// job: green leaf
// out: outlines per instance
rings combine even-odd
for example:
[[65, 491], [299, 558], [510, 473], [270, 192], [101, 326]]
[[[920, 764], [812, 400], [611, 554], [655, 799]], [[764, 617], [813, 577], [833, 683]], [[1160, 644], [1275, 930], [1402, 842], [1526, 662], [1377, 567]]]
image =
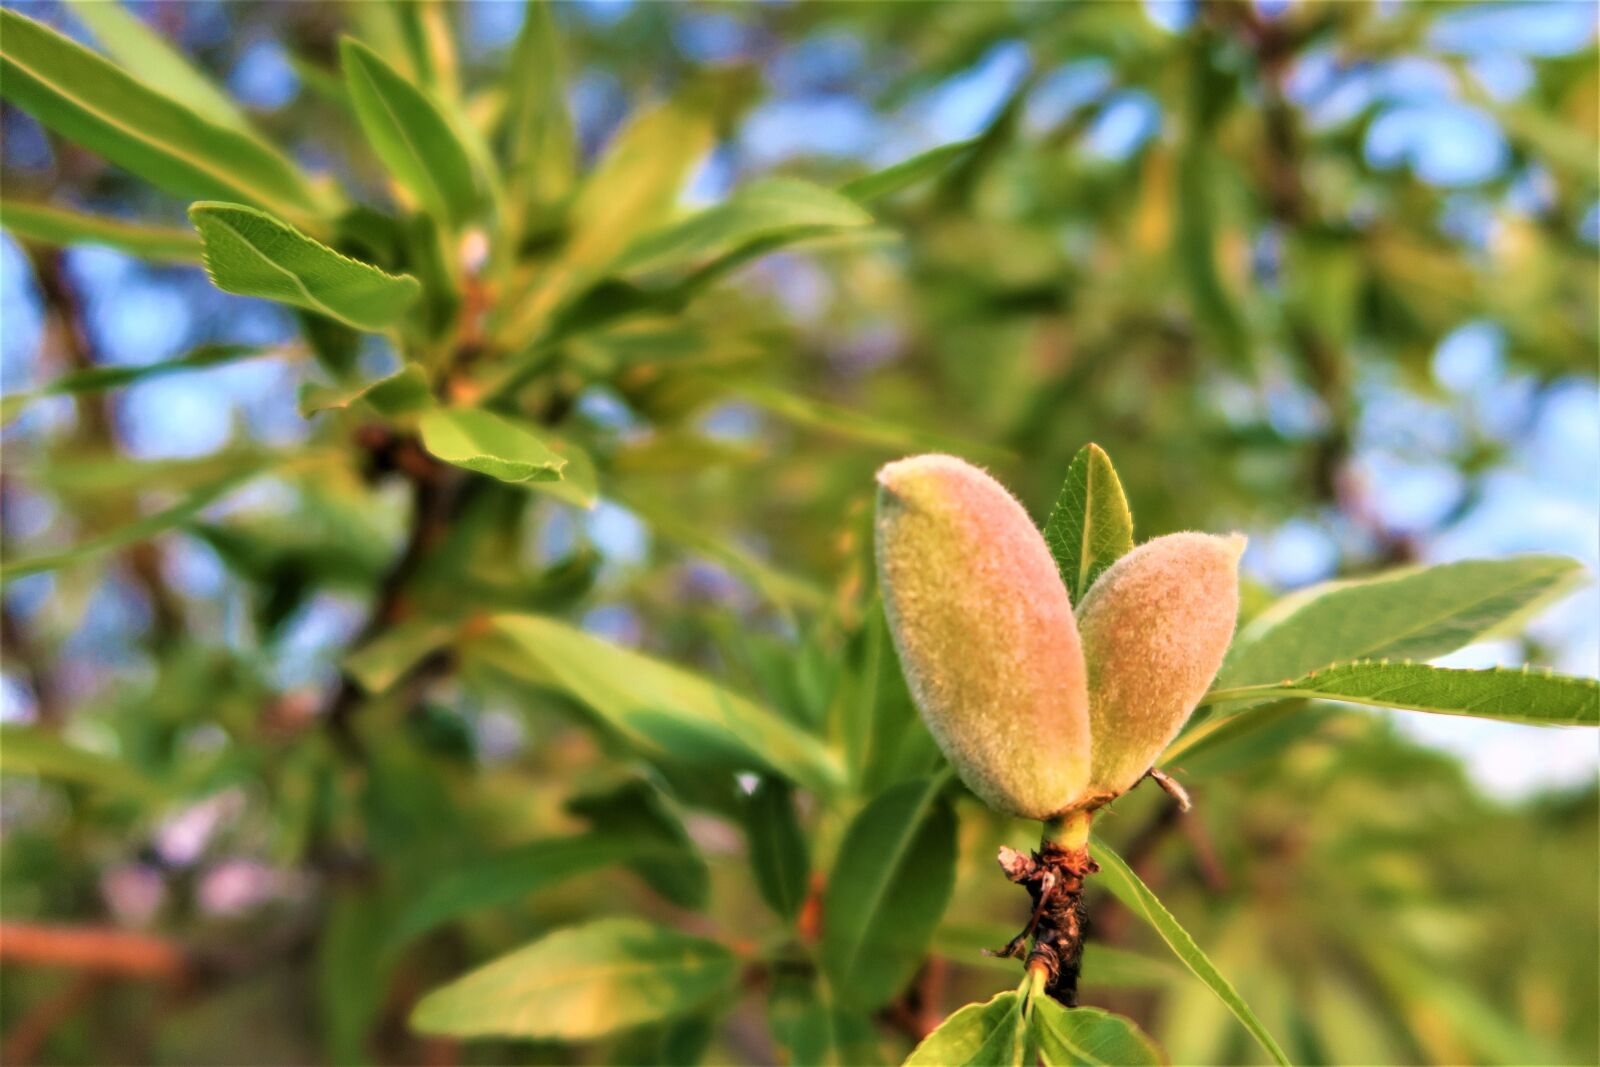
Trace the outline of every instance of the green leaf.
[[756, 181], [735, 191], [727, 200], [687, 218], [645, 234], [633, 241], [612, 266], [610, 272], [635, 284], [662, 284], [664, 280], [677, 280], [757, 242], [870, 226], [873, 218], [853, 200], [811, 183], [789, 178], [769, 178]]
[[109, 551], [142, 541], [188, 521], [213, 502], [223, 496], [254, 475], [252, 470], [222, 479], [196, 491], [181, 502], [88, 539], [60, 552], [4, 562], [0, 567], [0, 585], [23, 577], [71, 565]]
[[266, 213], [237, 204], [203, 202], [192, 205], [188, 211], [203, 239], [206, 271], [219, 289], [241, 295], [265, 298], [322, 314], [360, 330], [380, 331], [396, 322], [417, 297], [421, 288], [412, 276], [398, 277], [334, 251]]
[[0, 199], [0, 225], [19, 238], [60, 246], [86, 244], [107, 246], [132, 255], [159, 262], [198, 263], [201, 258], [201, 243], [194, 233], [185, 229], [131, 223], [112, 217], [87, 214], [46, 204]]
[[883, 169], [850, 180], [839, 187], [839, 193], [863, 204], [868, 204], [885, 198], [940, 173], [977, 144], [977, 140], [966, 140], [936, 147]]
[[449, 644], [459, 633], [458, 625], [424, 617], [405, 620], [388, 628], [377, 637], [344, 657], [343, 669], [369, 693], [382, 694], [408, 674], [413, 667], [425, 658]]
[[904, 1067], [1010, 1067], [1022, 1064], [1026, 1045], [1022, 998], [1014, 990], [998, 994], [988, 1002], [969, 1004], [948, 1016], [941, 1025], [921, 1042], [904, 1062]]
[[565, 804], [568, 811], [588, 821], [597, 831], [609, 837], [624, 837], [634, 845], [634, 853], [624, 863], [664, 898], [683, 908], [704, 909], [709, 893], [709, 870], [676, 812], [671, 808], [663, 791], [646, 778], [629, 778], [611, 788], [574, 797]]
[[516, 483], [559, 480], [568, 462], [530, 427], [486, 410], [461, 408], [453, 409], [438, 408], [425, 412], [420, 419], [419, 426], [424, 446], [434, 456], [450, 464], [485, 474], [502, 481]]
[[210, 197], [250, 202], [288, 216], [320, 215], [323, 205], [297, 169], [286, 158], [254, 138], [208, 120], [190, 106], [155, 91], [101, 57], [43, 25], [6, 8], [0, 14], [0, 90], [7, 99], [55, 131], [167, 191], [184, 197]]
[[902, 783], [883, 792], [858, 813], [847, 831], [828, 883], [823, 908], [825, 920], [821, 949], [822, 966], [841, 997], [856, 1004], [875, 1006], [890, 1000], [912, 976], [925, 955], [954, 885], [956, 849], [954, 813], [940, 795], [949, 777], [943, 774], [932, 778]]
[[492, 622], [555, 688], [562, 690], [645, 751], [689, 764], [735, 770], [767, 769], [814, 790], [829, 792], [839, 783], [840, 770], [832, 756], [818, 740], [772, 712], [692, 672], [596, 638], [553, 619], [530, 615], [499, 615]]
[[1526, 556], [1497, 560], [1463, 561], [1358, 581], [1328, 583], [1287, 598], [1253, 621], [1239, 636], [1214, 685], [1221, 689], [1289, 681], [1331, 663], [1374, 658], [1433, 659], [1511, 626], [1572, 588], [1583, 572], [1576, 561], [1554, 556]]
[[496, 1036], [582, 1040], [685, 1014], [730, 991], [737, 974], [737, 959], [721, 944], [632, 918], [611, 918], [561, 930], [491, 963], [424, 997], [411, 1016], [412, 1027], [420, 1032], [463, 1037]]
[[554, 261], [535, 278], [532, 294], [506, 302], [516, 311], [504, 328], [508, 345], [521, 345], [533, 341], [549, 323], [554, 311], [604, 277], [608, 266], [635, 237], [667, 218], [690, 171], [711, 146], [713, 134], [711, 119], [688, 103], [671, 103], [642, 110], [615, 136], [600, 163], [579, 188], [569, 214], [567, 229], [571, 236]]
[[525, 6], [524, 23], [513, 46], [506, 79], [508, 110], [506, 121], [509, 142], [506, 184], [509, 202], [519, 209], [553, 204], [569, 192], [576, 178], [578, 151], [572, 122], [566, 108], [559, 43], [550, 0], [533, 0]]
[[820, 401], [799, 393], [752, 381], [718, 382], [728, 394], [753, 404], [793, 425], [852, 440], [897, 450], [932, 449], [955, 452], [977, 458], [987, 457], [998, 460], [1012, 458], [1004, 450], [919, 428], [900, 424]]
[[1123, 490], [1109, 456], [1093, 442], [1083, 447], [1072, 460], [1057, 500], [1043, 531], [1074, 606], [1080, 603], [1100, 573], [1133, 548], [1133, 521]]
[[283, 354], [283, 350], [236, 344], [209, 344], [200, 346], [177, 358], [141, 365], [102, 365], [68, 373], [31, 392], [11, 394], [0, 400], [0, 422], [8, 422], [14, 415], [33, 401], [50, 396], [87, 394], [113, 389], [148, 379], [221, 365], [248, 359]]
[[1231, 985], [1162, 903], [1114, 851], [1096, 836], [1093, 840], [1093, 852], [1101, 867], [1104, 884], [1131, 911], [1150, 925], [1172, 950], [1179, 960], [1219, 998], [1279, 1065], [1290, 1063], [1282, 1049]]
[[1392, 708], [1470, 716], [1541, 725], [1600, 725], [1600, 681], [1528, 668], [1453, 669], [1410, 663], [1391, 663], [1387, 661], [1358, 661], [1336, 664], [1283, 684], [1215, 690], [1206, 697], [1211, 702], [1307, 697]]
[[340, 42], [341, 59], [352, 104], [368, 141], [395, 179], [433, 216], [456, 227], [471, 219], [480, 202], [471, 157], [439, 107], [423, 91], [406, 80], [366, 45], [348, 36]]
[[307, 417], [323, 410], [346, 409], [361, 403], [383, 416], [391, 417], [425, 411], [434, 406], [434, 398], [428, 384], [426, 373], [417, 363], [407, 363], [397, 371], [383, 378], [353, 387], [321, 385], [307, 382], [301, 389], [298, 404], [301, 414]]
[[48, 779], [67, 781], [146, 799], [152, 799], [163, 795], [160, 786], [125, 762], [74, 746], [57, 734], [30, 726], [0, 725], [0, 769], [9, 774], [25, 773]]
[[181, 101], [203, 118], [254, 137], [255, 133], [244, 113], [233, 100], [164, 38], [122, 4], [100, 0], [68, 0], [72, 12], [93, 34], [97, 42], [131, 75], [172, 100]]
[[783, 918], [792, 920], [798, 913], [809, 887], [810, 859], [806, 838], [798, 820], [791, 791], [786, 782], [763, 777], [747, 800], [745, 823], [751, 863], [755, 872], [757, 886], [765, 900]]
[[1165, 1062], [1159, 1048], [1129, 1019], [1094, 1008], [1066, 1008], [1047, 996], [1038, 996], [1032, 999], [1030, 1024], [1038, 1049], [1041, 1062], [1048, 1067], [1106, 1067], [1123, 1064], [1127, 1067], [1155, 1067]]
[[837, 1003], [824, 984], [811, 975], [797, 975], [774, 969], [768, 1008], [768, 1024], [773, 1040], [787, 1056], [783, 1062], [810, 1067], [869, 1067], [883, 1062], [877, 1030], [867, 1013]]
[[620, 835], [589, 833], [534, 842], [487, 857], [457, 863], [412, 890], [410, 902], [391, 929], [387, 942], [392, 950], [437, 927], [472, 912], [513, 903], [579, 875], [627, 861], [640, 846], [639, 842]]

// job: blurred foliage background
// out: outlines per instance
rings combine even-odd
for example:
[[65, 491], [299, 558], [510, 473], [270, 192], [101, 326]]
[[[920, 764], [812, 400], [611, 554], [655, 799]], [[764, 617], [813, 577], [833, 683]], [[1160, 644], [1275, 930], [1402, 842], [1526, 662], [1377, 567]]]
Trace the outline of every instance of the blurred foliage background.
[[[176, 528], [5, 584], [2, 715], [7, 729], [0, 918], [15, 928], [70, 923], [88, 966], [7, 961], [0, 1000], [6, 1062], [806, 1062], [804, 997], [782, 968], [751, 969], [717, 1013], [595, 1044], [457, 1042], [416, 1036], [404, 1022], [423, 992], [547, 930], [596, 915], [631, 914], [758, 943], [788, 936], [753, 884], [734, 783], [639, 756], [473, 620], [507, 609], [557, 615], [604, 639], [691, 666], [801, 723], [835, 723], [858, 705], [900, 707], [868, 777], [887, 784], [933, 756], [874, 634], [868, 520], [874, 467], [905, 452], [940, 447], [985, 463], [1042, 519], [1077, 448], [1093, 439], [1114, 456], [1143, 538], [1183, 528], [1250, 532], [1248, 605], [1315, 581], [1401, 564], [1540, 550], [1597, 562], [1596, 247], [1600, 240], [1600, 84], [1593, 4], [552, 3], [558, 54], [513, 50], [525, 13], [518, 3], [440, 4], [424, 23], [453, 49], [417, 48], [378, 4], [140, 3], [126, 8], [216, 78], [301, 165], [380, 205], [395, 201], [354, 120], [339, 72], [338, 36], [352, 32], [493, 133], [520, 104], [518, 73], [555, 62], [572, 126], [572, 166], [551, 155], [503, 221], [526, 272], [465, 296], [498, 323], [451, 385], [459, 398], [499, 390], [595, 458], [600, 500], [593, 508], [479, 478], [444, 488], [414, 475], [417, 448], [355, 405], [304, 417], [304, 384], [374, 379], [399, 365], [383, 335], [322, 337], [285, 307], [218, 293], [198, 266], [6, 238], [0, 258], [0, 370], [8, 398], [95, 367], [114, 374], [213, 345], [264, 346], [266, 357], [27, 403], [4, 435], [4, 548], [8, 561], [60, 552], [210, 486], [218, 490]], [[1228, 973], [1298, 1063], [1594, 1063], [1600, 1053], [1596, 739], [1589, 733], [1331, 708], [1181, 765], [1199, 807], [1183, 820], [1141, 789], [1099, 827]], [[942, 145], [957, 145], [905, 187], [867, 198], [872, 227], [741, 263], [675, 305], [529, 345], [499, 342], [546, 315], [539, 289], [574, 233], [605, 235], [632, 208], [608, 199], [578, 228], [567, 191], [639, 108], [670, 98], [680, 122], [632, 166], [666, 192], [658, 216], [718, 203], [753, 178], [784, 174], [835, 187]], [[846, 1062], [895, 1061], [948, 1010], [1016, 984], [1016, 967], [979, 956], [1015, 932], [1024, 904], [993, 868], [994, 845], [1029, 835], [963, 799], [954, 900], [908, 993], [844, 1021]], [[1083, 999], [1135, 1017], [1179, 1063], [1255, 1062], [1262, 1054], [1206, 989], [1163, 960], [1149, 935], [1108, 899], [1097, 903]], [[8, 102], [3, 115], [5, 196], [180, 227], [186, 204], [50, 133]], [[396, 924], [447, 872], [559, 834], [619, 858], [395, 936]], [[1600, 610], [1586, 589], [1510, 638], [1458, 652], [1455, 665], [1537, 662], [1592, 676], [1600, 665]], [[826, 871], [845, 816], [800, 798], [817, 871]], [[60, 4], [6, 4], [89, 43], [97, 36]], [[39, 729], [69, 740], [70, 749], [24, 753]], [[676, 842], [655, 865], [631, 852], [645, 840]]]

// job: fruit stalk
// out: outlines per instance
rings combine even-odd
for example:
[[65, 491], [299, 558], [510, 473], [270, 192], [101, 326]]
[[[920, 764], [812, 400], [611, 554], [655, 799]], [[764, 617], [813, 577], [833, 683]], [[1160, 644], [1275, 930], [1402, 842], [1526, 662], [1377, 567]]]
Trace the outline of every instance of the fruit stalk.
[[1066, 1007], [1077, 1007], [1077, 986], [1088, 923], [1087, 911], [1082, 899], [1085, 878], [1099, 869], [1089, 855], [1088, 842], [1091, 814], [1084, 810], [1047, 822], [1039, 850], [1027, 855], [1002, 846], [998, 859], [1008, 878], [1028, 890], [1033, 903], [1033, 914], [1025, 930], [997, 955], [1019, 957], [1030, 935], [1033, 943], [1026, 956], [1027, 970], [1042, 975], [1045, 992]]

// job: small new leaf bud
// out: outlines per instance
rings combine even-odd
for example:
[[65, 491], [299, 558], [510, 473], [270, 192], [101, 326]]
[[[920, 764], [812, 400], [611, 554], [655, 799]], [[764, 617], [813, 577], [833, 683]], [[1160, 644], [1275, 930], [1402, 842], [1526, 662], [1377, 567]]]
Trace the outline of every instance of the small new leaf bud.
[[1097, 579], [1078, 610], [1078, 620], [1089, 673], [1090, 714], [1093, 743], [1090, 795], [1120, 795], [1139, 780], [1182, 727], [1212, 681], [1231, 641], [1239, 607], [1238, 562], [1246, 541], [1242, 535], [1220, 536], [1185, 532], [1156, 538], [1122, 557]]
[[1023, 507], [989, 474], [953, 456], [923, 455], [891, 463], [880, 470], [876, 523], [877, 569], [888, 622], [909, 688], [934, 738], [967, 786], [994, 809], [1039, 820], [1056, 814], [1079, 796], [1088, 779], [1089, 731], [1085, 666], [1071, 604], [1048, 547]]

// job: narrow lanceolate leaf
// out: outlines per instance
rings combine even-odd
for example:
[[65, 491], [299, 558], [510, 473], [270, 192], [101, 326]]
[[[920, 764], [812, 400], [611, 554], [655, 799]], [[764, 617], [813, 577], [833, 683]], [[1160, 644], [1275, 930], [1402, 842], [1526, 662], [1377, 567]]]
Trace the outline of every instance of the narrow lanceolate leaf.
[[1359, 581], [1330, 583], [1293, 596], [1263, 614], [1241, 632], [1215, 683], [1220, 688], [1282, 683], [1333, 662], [1378, 658], [1426, 660], [1441, 656], [1513, 625], [1573, 587], [1582, 577], [1582, 567], [1573, 560], [1551, 556], [1526, 556], [1497, 560], [1463, 561]]
[[228, 477], [196, 491], [181, 502], [86, 540], [60, 552], [0, 563], [0, 584], [38, 573], [58, 569], [143, 540], [184, 523], [196, 516], [207, 506], [236, 487], [253, 474], [253, 470], [242, 474]]
[[526, 5], [523, 26], [513, 47], [507, 78], [508, 110], [506, 120], [508, 143], [507, 185], [508, 200], [516, 210], [549, 205], [568, 193], [576, 177], [577, 147], [572, 122], [566, 108], [559, 43], [550, 0], [534, 0]]
[[969, 1004], [953, 1013], [918, 1045], [904, 1063], [903, 1067], [1006, 1067], [1023, 1063], [1026, 1042], [1026, 1024], [1021, 997], [1014, 990], [999, 994], [987, 1002]]
[[204, 202], [192, 205], [188, 213], [203, 237], [205, 266], [214, 284], [223, 291], [268, 299], [317, 312], [358, 329], [380, 331], [396, 322], [417, 297], [421, 288], [412, 276], [393, 276], [372, 265], [348, 258], [262, 211], [236, 204]]
[[1276, 686], [1253, 686], [1212, 691], [1206, 699], [1212, 703], [1293, 697], [1317, 697], [1335, 701], [1545, 725], [1600, 725], [1600, 683], [1593, 679], [1565, 676], [1531, 668], [1451, 669], [1418, 664], [1381, 661], [1359, 661], [1334, 665]]
[[532, 428], [491, 412], [479, 409], [436, 409], [423, 413], [419, 425], [424, 447], [436, 457], [450, 464], [488, 475], [502, 481], [516, 483], [559, 480], [567, 462]]
[[662, 222], [670, 213], [691, 170], [712, 145], [713, 129], [710, 118], [686, 103], [671, 103], [641, 111], [616, 135], [596, 169], [585, 180], [576, 195], [568, 218], [570, 239], [548, 269], [537, 274], [532, 294], [514, 303], [515, 312], [505, 329], [508, 343], [521, 344], [531, 341], [547, 326], [554, 311], [604, 276], [606, 269], [636, 236]]
[[17, 237], [49, 245], [66, 246], [84, 244], [110, 247], [134, 256], [160, 262], [199, 263], [201, 258], [201, 242], [192, 231], [171, 227], [137, 224], [111, 217], [88, 214], [45, 204], [0, 200], [0, 225]]
[[289, 216], [318, 215], [322, 204], [305, 179], [286, 158], [253, 137], [211, 121], [185, 103], [155, 91], [96, 54], [48, 28], [9, 9], [0, 10], [0, 94], [50, 128], [167, 191], [182, 196], [243, 200]]
[[820, 741], [778, 715], [688, 670], [623, 648], [552, 619], [530, 615], [500, 615], [494, 618], [494, 625], [541, 674], [543, 681], [566, 693], [645, 751], [693, 766], [740, 770], [767, 769], [814, 790], [831, 791], [841, 779], [840, 767]]
[[1172, 950], [1179, 960], [1221, 1000], [1278, 1064], [1287, 1065], [1289, 1061], [1282, 1049], [1230, 983], [1220, 972], [1171, 913], [1116, 853], [1095, 837], [1092, 852], [1101, 867], [1102, 879], [1112, 893], [1135, 914], [1148, 923]]
[[41, 778], [71, 782], [113, 792], [147, 798], [159, 796], [161, 792], [159, 785], [131, 766], [119, 760], [83, 749], [70, 743], [57, 734], [26, 726], [0, 725], [0, 770], [10, 774], [32, 774]]
[[1155, 1067], [1165, 1061], [1156, 1044], [1129, 1019], [1095, 1008], [1066, 1008], [1048, 997], [1040, 996], [1031, 1001], [1030, 1028], [1041, 1061], [1046, 1067]]
[[585, 1040], [630, 1027], [672, 1018], [703, 1006], [729, 991], [737, 975], [737, 960], [728, 949], [718, 943], [632, 918], [611, 918], [563, 929], [497, 960], [424, 997], [410, 1017], [413, 1028], [424, 1033], [468, 1037], [491, 1036]]
[[610, 271], [635, 284], [658, 284], [677, 280], [751, 244], [870, 226], [873, 218], [851, 199], [811, 183], [783, 177], [758, 180], [734, 192], [726, 201], [675, 223], [641, 235], [625, 250]]
[[37, 399], [53, 396], [87, 394], [114, 389], [148, 379], [207, 368], [259, 357], [282, 354], [283, 350], [236, 344], [210, 344], [200, 346], [177, 358], [143, 365], [102, 365], [64, 374], [36, 390], [26, 393], [7, 395], [0, 403], [0, 422], [8, 421], [20, 410]]
[[955, 817], [940, 795], [949, 777], [943, 775], [903, 783], [883, 792], [856, 816], [847, 832], [829, 881], [823, 905], [824, 929], [820, 954], [825, 972], [842, 998], [868, 1007], [889, 1001], [909, 980], [924, 957], [950, 897], [955, 875]]
[[1133, 527], [1131, 513], [1119, 480], [1108, 455], [1092, 442], [1079, 451], [1072, 461], [1057, 500], [1043, 531], [1074, 605], [1080, 605], [1093, 582], [1110, 565], [1133, 549]]
[[395, 179], [435, 217], [455, 226], [469, 220], [480, 202], [470, 156], [436, 103], [365, 45], [349, 37], [341, 41], [341, 59], [352, 104], [368, 141]]
[[68, 0], [74, 15], [91, 31], [99, 45], [129, 73], [151, 88], [174, 100], [181, 101], [194, 111], [215, 123], [254, 136], [254, 131], [239, 106], [206, 75], [194, 67], [182, 53], [122, 4], [91, 0]]
[[885, 198], [942, 172], [977, 144], [977, 140], [968, 140], [939, 146], [878, 171], [850, 180], [839, 187], [839, 193], [863, 204], [868, 204]]
[[791, 789], [784, 781], [764, 778], [748, 798], [745, 816], [750, 858], [756, 877], [757, 887], [768, 904], [784, 919], [793, 919], [799, 910], [809, 885], [810, 859], [806, 839], [798, 821]]

